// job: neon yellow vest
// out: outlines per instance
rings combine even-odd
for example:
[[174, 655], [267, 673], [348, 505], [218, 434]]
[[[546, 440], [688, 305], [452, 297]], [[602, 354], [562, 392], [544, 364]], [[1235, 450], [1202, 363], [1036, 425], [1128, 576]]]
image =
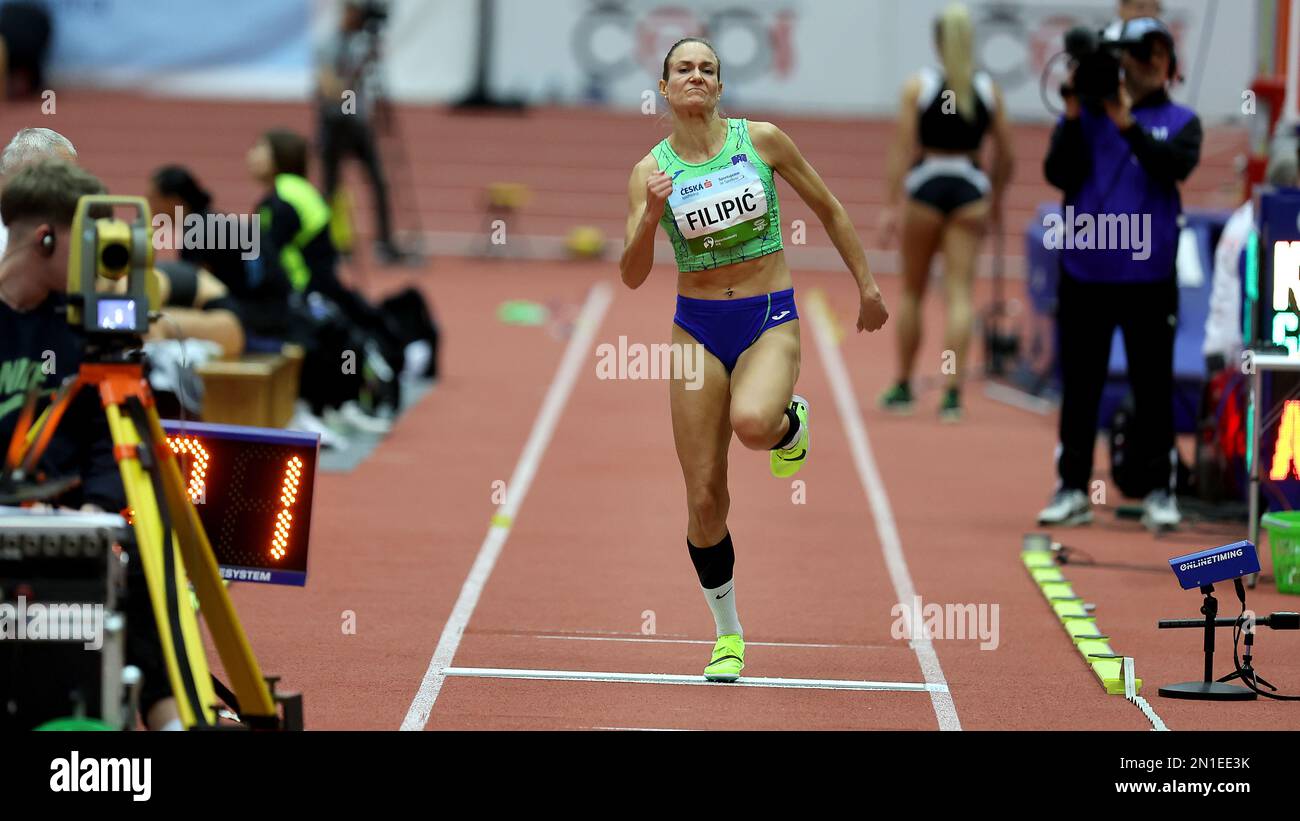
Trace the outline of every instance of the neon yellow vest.
[[[276, 195], [290, 206], [297, 214], [300, 227], [290, 243], [280, 250], [280, 263], [294, 289], [301, 292], [307, 289], [311, 278], [311, 273], [301, 250], [322, 231], [328, 228], [331, 218], [330, 208], [315, 187], [305, 178], [291, 174], [279, 174], [274, 181]], [[260, 212], [263, 230], [269, 229], [271, 216], [267, 208]]]

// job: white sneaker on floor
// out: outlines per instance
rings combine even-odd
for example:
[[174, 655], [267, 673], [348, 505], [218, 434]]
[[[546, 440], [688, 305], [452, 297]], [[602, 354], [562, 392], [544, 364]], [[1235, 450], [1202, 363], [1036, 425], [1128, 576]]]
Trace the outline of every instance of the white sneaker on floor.
[[300, 401], [295, 408], [295, 412], [286, 429], [317, 434], [320, 438], [320, 443], [323, 448], [335, 450], [345, 450], [349, 445], [347, 438], [331, 428], [319, 417], [312, 413], [306, 404]]
[[427, 340], [417, 340], [406, 345], [404, 349], [404, 364], [402, 377], [408, 379], [422, 379], [432, 360], [434, 350]]
[[346, 426], [358, 432], [381, 435], [389, 433], [392, 427], [392, 422], [384, 418], [366, 413], [356, 401], [348, 401], [336, 410], [326, 411], [328, 421]]
[[1146, 496], [1143, 503], [1142, 525], [1153, 531], [1175, 529], [1181, 522], [1181, 515], [1177, 505], [1176, 497], [1167, 490], [1155, 490]]
[[1090, 499], [1082, 490], [1058, 490], [1053, 496], [1047, 507], [1039, 512], [1037, 520], [1039, 525], [1071, 526], [1090, 523], [1093, 518]]

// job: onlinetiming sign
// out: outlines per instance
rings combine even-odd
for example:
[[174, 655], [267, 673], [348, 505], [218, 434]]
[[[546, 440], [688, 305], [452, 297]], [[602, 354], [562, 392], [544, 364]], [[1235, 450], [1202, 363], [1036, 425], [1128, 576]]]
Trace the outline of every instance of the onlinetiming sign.
[[1169, 559], [1169, 564], [1177, 576], [1183, 589], [1191, 589], [1258, 572], [1260, 568], [1255, 545], [1248, 541], [1241, 541]]

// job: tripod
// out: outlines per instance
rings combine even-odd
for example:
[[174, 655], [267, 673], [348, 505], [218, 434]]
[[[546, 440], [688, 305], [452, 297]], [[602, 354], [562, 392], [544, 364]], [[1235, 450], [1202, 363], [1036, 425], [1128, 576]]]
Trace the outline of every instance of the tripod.
[[[1204, 599], [1200, 611], [1205, 618], [1200, 621], [1178, 622], [1174, 621], [1162, 622], [1157, 626], [1164, 628], [1191, 626], [1201, 627], [1204, 631], [1204, 675], [1202, 680], [1168, 685], [1159, 688], [1158, 695], [1168, 698], [1221, 701], [1255, 700], [1258, 696], [1251, 690], [1223, 683], [1235, 677], [1235, 673], [1215, 681], [1212, 674], [1215, 649], [1215, 630], [1218, 611], [1218, 604], [1212, 583], [1199, 587]], [[1239, 577], [1235, 582], [1244, 607], [1244, 595]], [[1249, 669], [1249, 657], [1245, 669]]]
[[[423, 226], [412, 185], [414, 180], [406, 149], [406, 140], [385, 85], [382, 67], [383, 53], [383, 36], [382, 23], [370, 21], [358, 36], [366, 38], [362, 72], [366, 79], [372, 112], [369, 126], [375, 154], [387, 186], [392, 217], [391, 239], [416, 256], [422, 255], [424, 242]], [[404, 231], [397, 226], [399, 215], [406, 215], [402, 220], [408, 226]]]
[[217, 696], [206, 658], [197, 618], [186, 594], [191, 581], [221, 661], [231, 680], [235, 708], [244, 722], [256, 729], [281, 729], [276, 703], [286, 703], [286, 729], [301, 729], [300, 696], [275, 697], [263, 676], [222, 581], [210, 543], [188, 495], [176, 456], [170, 450], [144, 373], [142, 354], [128, 342], [115, 340], [100, 348], [90, 348], [78, 374], [59, 389], [51, 405], [33, 427], [32, 420], [40, 383], [33, 383], [14, 432], [0, 480], [20, 482], [36, 475], [36, 467], [68, 408], [84, 388], [96, 391], [105, 412], [142, 562], [169, 680], [182, 725], [188, 729], [215, 727]]
[[1005, 377], [1019, 354], [1019, 335], [1007, 330], [1010, 317], [1004, 294], [1004, 237], [1000, 225], [993, 235], [994, 252], [992, 273], [993, 301], [982, 317], [985, 352], [985, 368], [987, 376], [996, 378]]
[[1253, 625], [1245, 631], [1245, 638], [1246, 650], [1242, 657], [1241, 669], [1228, 674], [1218, 679], [1221, 684], [1240, 678], [1253, 690], [1261, 685], [1276, 693], [1277, 688], [1265, 679], [1257, 674], [1252, 665], [1254, 637], [1255, 631]]

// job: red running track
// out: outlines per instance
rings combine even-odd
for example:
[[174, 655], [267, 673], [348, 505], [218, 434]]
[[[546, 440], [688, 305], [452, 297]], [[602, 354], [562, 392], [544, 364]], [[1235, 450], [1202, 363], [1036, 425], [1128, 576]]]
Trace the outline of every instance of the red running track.
[[[355, 474], [321, 476], [311, 582], [305, 591], [244, 586], [235, 596], [263, 664], [308, 694], [308, 721], [312, 727], [396, 728], [403, 722], [494, 515], [493, 482], [509, 479], [566, 345], [542, 328], [507, 327], [493, 318], [500, 301], [517, 298], [577, 306], [594, 283], [612, 279], [603, 266], [443, 261], [427, 284], [449, 338], [446, 380], [401, 422], [393, 436]], [[672, 301], [672, 271], [659, 267], [640, 291], [616, 290], [526, 496], [451, 662], [461, 668], [697, 674], [707, 657], [713, 628], [684, 548], [684, 494], [673, 450], [663, 382], [598, 380], [594, 344], [667, 341]], [[917, 591], [926, 602], [999, 605], [998, 648], [982, 651], [976, 639], [934, 642], [963, 729], [1146, 729], [1144, 716], [1121, 698], [1106, 695], [1081, 661], [1017, 558], [1021, 537], [1050, 489], [1054, 420], [987, 400], [972, 388], [966, 422], [945, 427], [932, 415], [938, 391], [924, 392], [918, 416], [901, 420], [877, 413], [871, 400], [891, 375], [891, 338], [849, 335], [841, 348]], [[815, 452], [803, 472], [807, 504], [793, 504], [791, 486], [768, 475], [765, 456], [733, 447], [731, 527], [737, 543], [738, 603], [749, 643], [747, 676], [923, 682], [916, 654], [890, 635], [895, 601], [875, 519], [859, 481], [822, 358], [811, 336], [809, 292], [823, 289], [844, 328], [850, 327], [853, 292], [847, 276], [796, 274], [805, 334], [800, 390], [813, 402]], [[433, 706], [428, 728], [938, 728], [936, 712], [926, 693], [799, 690], [631, 683], [509, 680], [450, 676]], [[1266, 702], [1215, 709], [1155, 699], [1153, 685], [1195, 677], [1199, 664], [1195, 636], [1158, 634], [1155, 619], [1195, 615], [1196, 600], [1160, 574], [1070, 567], [1066, 571], [1120, 651], [1134, 656], [1156, 710], [1171, 728], [1295, 726], [1285, 708]], [[1159, 540], [1102, 512], [1097, 527], [1057, 536], [1087, 549], [1100, 561], [1158, 564], [1170, 555], [1239, 536], [1205, 528]], [[1283, 635], [1263, 634], [1268, 673], [1283, 683], [1300, 672]], [[1258, 612], [1286, 609], [1291, 600], [1262, 585], [1251, 597]], [[343, 611], [356, 613], [357, 635], [341, 634]], [[941, 361], [932, 333], [921, 360]], [[937, 329], [941, 306], [932, 304], [926, 321]], [[655, 635], [643, 634], [646, 611], [653, 611]]]
[[[494, 482], [509, 480], [567, 344], [544, 329], [502, 326], [494, 317], [501, 301], [525, 299], [577, 308], [597, 281], [617, 283], [608, 265], [436, 260], [429, 273], [372, 272], [362, 285], [375, 295], [417, 277], [445, 328], [444, 379], [357, 472], [319, 476], [310, 583], [304, 590], [237, 585], [233, 594], [263, 667], [306, 696], [308, 727], [397, 729], [406, 717], [494, 515]], [[712, 644], [711, 622], [684, 548], [684, 494], [673, 450], [663, 382], [597, 380], [594, 350], [586, 350], [567, 404], [451, 662], [457, 667], [698, 674]], [[1103, 695], [1018, 560], [1020, 540], [1051, 487], [1055, 420], [986, 400], [974, 386], [962, 425], [941, 427], [935, 418], [936, 390], [922, 393], [922, 411], [911, 420], [882, 416], [872, 402], [892, 374], [893, 341], [888, 334], [846, 336], [841, 348], [912, 580], [925, 602], [999, 605], [998, 648], [981, 651], [977, 639], [933, 642], [962, 728], [1145, 729], [1147, 719], [1121, 698]], [[823, 290], [842, 327], [851, 329], [855, 304], [848, 276], [796, 272], [805, 339], [800, 390], [812, 401], [816, 448], [803, 473], [807, 503], [792, 504], [792, 486], [768, 475], [765, 454], [733, 449], [731, 478], [739, 605], [750, 645], [747, 676], [924, 682], [917, 653], [890, 634], [896, 597], [881, 545], [881, 525], [861, 484], [827, 370], [809, 325], [811, 290]], [[938, 728], [935, 702], [924, 692], [837, 691], [448, 677], [426, 723], [429, 728], [622, 727], [667, 728]], [[308, 125], [304, 107], [168, 102], [74, 93], [60, 96], [59, 114], [43, 120], [15, 106], [0, 120], [7, 128], [39, 122], [67, 132], [82, 148], [83, 161], [119, 192], [138, 190], [148, 170], [165, 161], [191, 162], [212, 185], [223, 208], [243, 207], [256, 194], [242, 178], [242, 153], [257, 132], [272, 124]], [[1196, 599], [1150, 571], [1073, 567], [1065, 571], [1119, 651], [1134, 656], [1154, 707], [1172, 729], [1297, 726], [1286, 709], [1268, 702], [1211, 707], [1156, 699], [1154, 685], [1196, 677], [1200, 665], [1195, 634], [1159, 634], [1156, 618], [1195, 615]], [[1203, 527], [1158, 540], [1103, 513], [1097, 527], [1056, 536], [1104, 561], [1156, 565], [1177, 552], [1239, 538], [1238, 532]], [[672, 308], [672, 271], [660, 266], [639, 292], [618, 289], [592, 343], [667, 341]], [[416, 110], [409, 121], [487, 164], [473, 140], [501, 123]], [[1283, 686], [1300, 678], [1300, 662], [1284, 634], [1263, 633], [1259, 650], [1263, 673]], [[466, 187], [434, 178], [430, 192], [467, 221], [477, 209]], [[937, 299], [927, 306], [927, 339], [921, 360], [938, 373], [942, 311]], [[644, 121], [577, 113], [571, 116], [620, 142]], [[836, 124], [793, 122], [789, 130], [824, 130], [830, 136], [801, 142], [816, 165]], [[1251, 597], [1258, 612], [1295, 608], [1265, 583]], [[1188, 198], [1209, 203], [1224, 196], [1224, 177], [1209, 175]], [[603, 164], [597, 183], [607, 188], [638, 155]], [[569, 114], [542, 111], [532, 123], [548, 133]], [[1036, 202], [1037, 177], [1029, 167], [1022, 211]], [[458, 152], [443, 152], [435, 162], [449, 174]], [[887, 270], [880, 279], [888, 300], [898, 289]], [[341, 630], [347, 615], [355, 615], [356, 635]], [[654, 635], [642, 632], [653, 610]]]

